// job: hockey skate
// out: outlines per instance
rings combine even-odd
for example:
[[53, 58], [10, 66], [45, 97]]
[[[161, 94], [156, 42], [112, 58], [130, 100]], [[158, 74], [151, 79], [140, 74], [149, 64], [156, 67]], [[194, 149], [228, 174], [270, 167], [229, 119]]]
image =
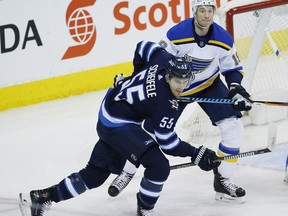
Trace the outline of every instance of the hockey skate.
[[157, 214], [152, 208], [151, 210], [143, 209], [142, 207], [138, 206], [137, 209], [137, 216], [159, 216], [158, 212]]
[[122, 171], [121, 174], [116, 177], [110, 185], [108, 189], [108, 193], [111, 197], [115, 197], [119, 195], [129, 183], [132, 179], [134, 175], [135, 174], [130, 174], [124, 171]]
[[138, 192], [136, 196], [137, 198], [138, 203], [137, 208], [137, 216], [159, 216], [159, 215], [155, 210], [151, 209], [150, 210], [142, 208], [143, 207], [139, 206], [139, 202], [140, 196]]
[[245, 190], [233, 183], [229, 178], [225, 178], [220, 175], [217, 170], [214, 170], [214, 189], [216, 193], [215, 199], [218, 201], [228, 202], [231, 203], [235, 203], [240, 204], [245, 202], [244, 196], [246, 195]]
[[20, 201], [19, 205], [21, 212], [23, 216], [27, 216], [30, 215], [28, 212], [29, 212], [28, 208], [30, 207], [31, 215], [31, 216], [43, 216], [44, 212], [48, 210], [51, 205], [51, 200], [49, 192], [46, 190], [35, 190], [30, 192], [30, 197], [25, 198], [23, 194], [21, 192], [19, 195]]

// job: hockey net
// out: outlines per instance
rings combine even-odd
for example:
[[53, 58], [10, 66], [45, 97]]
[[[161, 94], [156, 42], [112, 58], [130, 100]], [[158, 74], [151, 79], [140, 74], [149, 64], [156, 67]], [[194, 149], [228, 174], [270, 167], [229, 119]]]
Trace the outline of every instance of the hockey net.
[[[242, 83], [251, 95], [254, 100], [281, 101], [288, 102], [288, 0], [232, 0], [218, 9], [216, 22], [227, 29], [234, 39], [238, 54], [242, 62], [245, 72], [245, 76]], [[202, 144], [208, 146], [218, 144], [220, 140], [219, 129], [211, 124], [210, 120], [197, 104], [193, 103], [187, 107], [182, 115], [176, 128], [178, 129], [180, 137], [191, 143]], [[267, 125], [272, 122], [276, 122], [278, 129], [277, 143], [288, 142], [288, 137], [285, 132], [288, 128], [287, 119], [287, 107], [282, 107], [254, 106], [251, 111], [247, 112], [241, 120], [245, 127], [245, 132], [249, 138], [255, 136], [254, 131], [258, 129], [267, 130]], [[251, 147], [244, 145], [251, 145], [251, 142], [258, 142], [266, 145], [258, 137], [258, 141], [249, 140], [241, 146], [242, 150], [251, 149]]]

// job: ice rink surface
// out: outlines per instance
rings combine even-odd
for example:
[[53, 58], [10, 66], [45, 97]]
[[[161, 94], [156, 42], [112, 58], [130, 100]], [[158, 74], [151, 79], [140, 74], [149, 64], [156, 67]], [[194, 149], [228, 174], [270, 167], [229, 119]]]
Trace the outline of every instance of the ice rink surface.
[[[30, 190], [43, 188], [54, 185], [70, 174], [79, 170], [85, 166], [89, 158], [94, 145], [98, 138], [94, 128], [97, 121], [99, 106], [105, 90], [68, 98], [0, 112], [0, 141], [1, 145], [0, 156], [0, 216], [21, 216], [18, 207], [18, 192], [28, 193]], [[288, 184], [283, 182], [285, 160], [288, 153], [288, 144], [279, 144], [274, 152], [262, 155], [244, 158], [240, 159], [234, 179], [234, 182], [243, 187], [247, 194], [245, 204], [235, 204], [221, 203], [214, 200], [213, 181], [213, 172], [205, 172], [196, 167], [182, 168], [171, 172], [155, 208], [161, 216], [253, 216], [257, 215], [266, 216], [288, 216]], [[101, 187], [87, 192], [73, 199], [51, 205], [52, 209], [44, 215], [53, 216], [136, 216], [136, 195], [143, 172], [143, 168], [139, 168], [133, 180], [123, 192], [116, 198], [110, 198], [107, 192], [108, 187], [115, 175], [111, 175], [107, 181]], [[190, 161], [188, 159], [176, 158], [169, 157], [171, 165]], [[267, 135], [253, 133], [253, 135], [260, 138]]]

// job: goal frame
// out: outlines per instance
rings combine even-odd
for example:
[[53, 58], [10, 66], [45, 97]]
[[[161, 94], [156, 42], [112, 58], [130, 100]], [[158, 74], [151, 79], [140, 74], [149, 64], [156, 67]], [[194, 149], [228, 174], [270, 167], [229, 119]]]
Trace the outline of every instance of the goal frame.
[[234, 15], [247, 12], [254, 10], [258, 10], [267, 8], [272, 7], [283, 5], [288, 3], [287, 0], [285, 3], [285, 0], [266, 0], [268, 1], [264, 1], [255, 3], [253, 3], [241, 6], [237, 6], [230, 9], [226, 12], [226, 19], [225, 21], [226, 25], [226, 29], [231, 35], [234, 39], [234, 24], [233, 19]]

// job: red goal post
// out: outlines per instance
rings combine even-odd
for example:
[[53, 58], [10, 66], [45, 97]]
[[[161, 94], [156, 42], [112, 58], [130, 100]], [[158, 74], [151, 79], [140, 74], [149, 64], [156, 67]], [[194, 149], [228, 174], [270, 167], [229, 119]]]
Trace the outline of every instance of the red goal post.
[[[286, 0], [265, 0], [267, 1], [262, 1], [245, 5], [241, 5], [234, 7], [230, 9], [226, 12], [226, 29], [234, 38], [234, 26], [233, 17], [234, 15], [251, 11], [253, 11], [268, 8], [279, 6], [283, 5], [288, 4], [288, 1]], [[249, 1], [252, 2], [254, 1]]]

